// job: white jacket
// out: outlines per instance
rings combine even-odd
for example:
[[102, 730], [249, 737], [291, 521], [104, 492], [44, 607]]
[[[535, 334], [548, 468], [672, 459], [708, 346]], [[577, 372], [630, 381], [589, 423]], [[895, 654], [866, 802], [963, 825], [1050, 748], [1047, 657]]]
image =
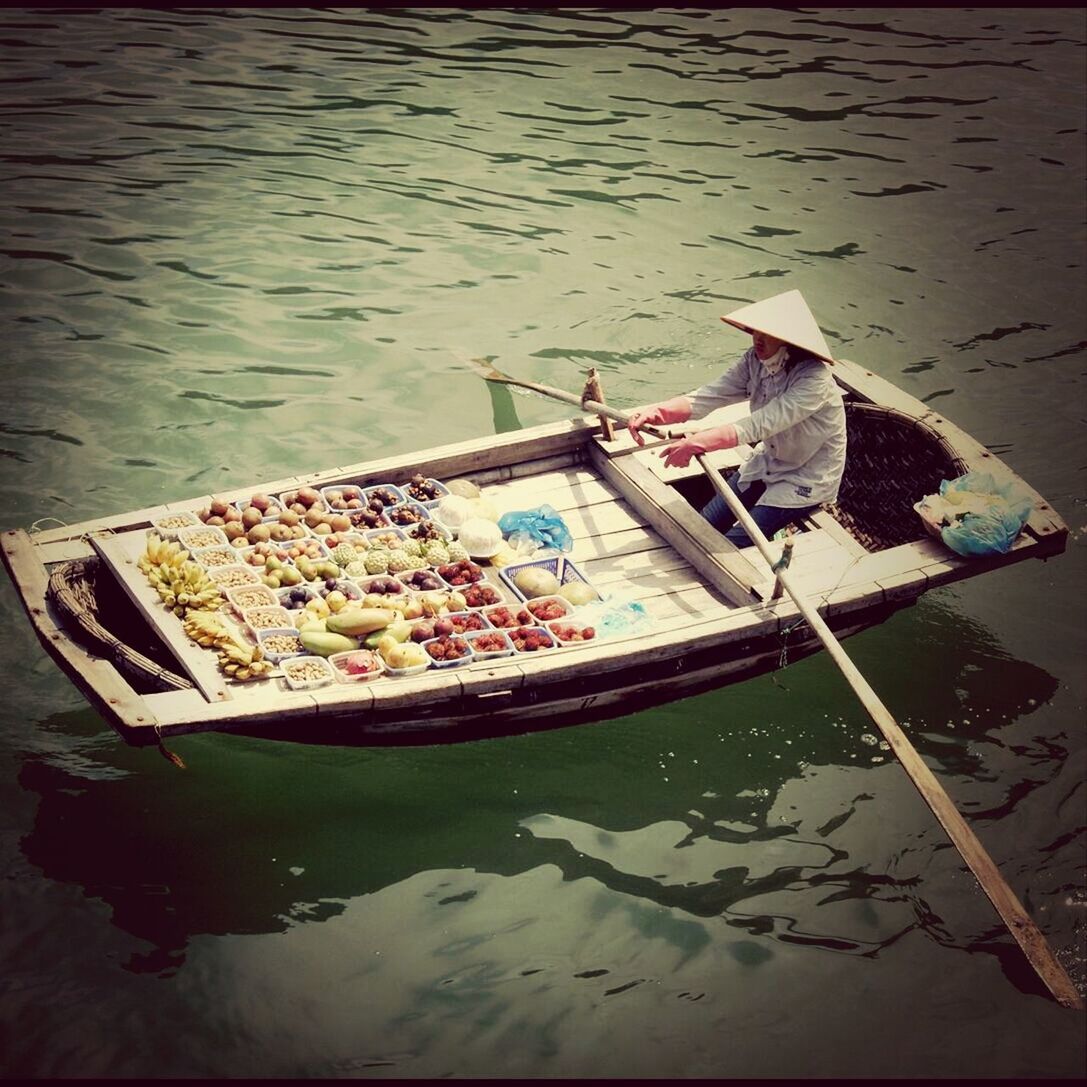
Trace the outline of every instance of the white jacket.
[[[719, 408], [750, 400], [751, 414], [735, 424], [740, 444], [763, 443], [741, 468], [740, 484], [762, 479], [768, 488], [757, 504], [781, 507], [800, 507], [836, 501], [845, 465], [846, 425], [842, 394], [825, 363], [808, 355], [773, 375], [767, 373], [752, 346], [737, 363], [713, 381], [686, 395], [692, 404], [692, 419], [698, 419]], [[795, 359], [800, 349], [789, 348]]]

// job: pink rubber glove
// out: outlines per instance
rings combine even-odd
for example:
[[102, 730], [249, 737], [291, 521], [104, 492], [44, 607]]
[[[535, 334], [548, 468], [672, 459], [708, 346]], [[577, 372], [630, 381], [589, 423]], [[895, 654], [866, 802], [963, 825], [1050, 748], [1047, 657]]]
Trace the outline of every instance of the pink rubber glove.
[[705, 454], [715, 450], [730, 449], [738, 445], [738, 437], [735, 425], [725, 424], [719, 427], [708, 429], [686, 437], [668, 446], [659, 453], [667, 467], [686, 468], [695, 454]]
[[691, 417], [692, 407], [690, 400], [685, 396], [680, 396], [633, 412], [628, 421], [628, 431], [638, 445], [643, 445], [644, 441], [639, 432], [641, 427], [648, 425], [663, 425], [686, 421]]

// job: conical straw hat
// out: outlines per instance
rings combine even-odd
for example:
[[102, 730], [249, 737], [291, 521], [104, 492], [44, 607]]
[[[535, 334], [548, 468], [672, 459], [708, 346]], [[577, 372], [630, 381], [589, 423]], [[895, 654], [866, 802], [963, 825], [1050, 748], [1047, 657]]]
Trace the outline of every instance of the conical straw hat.
[[824, 337], [799, 290], [792, 290], [746, 306], [720, 318], [745, 332], [760, 331], [804, 350], [826, 362], [833, 365], [834, 361]]

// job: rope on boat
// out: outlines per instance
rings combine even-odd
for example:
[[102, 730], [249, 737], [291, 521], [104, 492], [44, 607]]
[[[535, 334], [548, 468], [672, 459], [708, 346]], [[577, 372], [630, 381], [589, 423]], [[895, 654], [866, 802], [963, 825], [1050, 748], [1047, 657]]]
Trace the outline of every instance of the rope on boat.
[[157, 735], [157, 746], [160, 754], [178, 768], [183, 770], [187, 769], [187, 765], [181, 757], [167, 748], [164, 743], [161, 734], [158, 734], [158, 726], [155, 726]]
[[37, 519], [28, 529], [28, 534], [34, 534], [43, 530], [41, 527], [45, 522], [52, 522], [57, 526], [64, 528], [70, 527], [67, 523], [57, 518], [50, 516]]
[[[781, 629], [780, 633], [782, 644], [777, 669], [770, 674], [772, 682], [785, 692], [791, 690], [778, 679], [777, 673], [788, 666], [788, 638], [791, 633], [801, 626], [806, 625], [806, 621], [801, 617], [790, 625]], [[866, 553], [854, 557], [852, 561], [845, 566], [835, 584], [829, 589], [821, 593], [816, 604], [817, 608], [828, 603], [830, 596], [838, 589], [846, 575], [862, 559], [868, 557]], [[791, 549], [784, 549], [781, 557], [771, 568], [775, 573], [780, 569], [787, 568], [791, 557]]]

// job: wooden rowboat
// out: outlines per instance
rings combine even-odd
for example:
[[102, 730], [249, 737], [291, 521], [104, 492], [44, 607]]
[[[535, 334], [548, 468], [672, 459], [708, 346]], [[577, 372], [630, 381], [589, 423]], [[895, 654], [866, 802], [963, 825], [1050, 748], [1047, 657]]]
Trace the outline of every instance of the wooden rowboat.
[[[117, 732], [132, 744], [157, 743], [169, 736], [215, 730], [300, 742], [350, 744], [460, 741], [616, 717], [744, 679], [802, 658], [820, 647], [789, 596], [774, 597], [774, 574], [756, 548], [735, 549], [697, 513], [712, 492], [700, 468], [664, 469], [652, 446], [638, 451], [622, 429], [609, 441], [602, 419], [581, 418], [259, 485], [218, 496], [230, 501], [261, 491], [276, 495], [301, 485], [401, 483], [416, 472], [441, 480], [462, 476], [476, 482], [501, 513], [551, 504], [562, 516], [576, 541], [569, 557], [600, 593], [638, 599], [652, 623], [636, 633], [400, 677], [293, 690], [276, 674], [252, 683], [227, 682], [210, 652], [190, 640], [135, 566], [153, 518], [208, 505], [208, 495], [34, 534], [19, 530], [4, 532], [3, 559], [44, 649]], [[808, 519], [794, 536], [790, 578], [806, 593], [839, 639], [875, 625], [932, 588], [1029, 558], [1047, 558], [1064, 550], [1068, 528], [1051, 508], [992, 453], [929, 407], [858, 365], [842, 360], [833, 371], [846, 396], [850, 452], [839, 502]], [[913, 503], [967, 470], [981, 470], [1016, 484], [1034, 499], [1034, 511], [1008, 554], [963, 559], [927, 533]], [[740, 462], [750, 449], [715, 453], [709, 460], [723, 470]], [[714, 419], [743, 414], [728, 408]]]

